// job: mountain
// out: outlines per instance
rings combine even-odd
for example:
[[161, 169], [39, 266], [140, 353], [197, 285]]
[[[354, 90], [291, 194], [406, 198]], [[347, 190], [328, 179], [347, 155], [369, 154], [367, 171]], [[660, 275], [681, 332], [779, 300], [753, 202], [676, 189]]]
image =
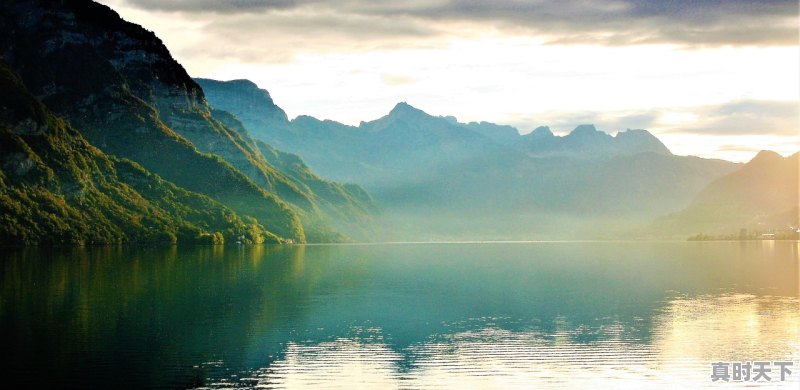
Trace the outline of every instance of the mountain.
[[664, 144], [646, 130], [627, 130], [612, 136], [596, 129], [594, 125], [580, 125], [567, 135], [562, 137], [553, 135], [549, 128], [540, 128], [522, 137], [529, 151], [538, 156], [556, 155], [577, 158], [593, 158], [622, 155], [629, 155], [646, 152], [667, 155], [671, 154]]
[[459, 123], [456, 117], [449, 116], [445, 118], [453, 124], [459, 124], [474, 132], [481, 134], [496, 143], [501, 145], [512, 146], [516, 144], [519, 140], [520, 135], [517, 129], [511, 126], [505, 125], [499, 125], [489, 122], [482, 121], [480, 122], [472, 122], [465, 124]]
[[750, 161], [735, 171], [712, 182], [699, 193], [686, 208], [678, 212], [659, 219], [654, 228], [663, 231], [684, 235], [700, 233], [709, 234], [738, 234], [741, 228], [756, 231], [783, 230], [793, 226], [796, 230], [800, 225], [798, 207], [800, 203], [800, 194], [798, 188], [798, 168], [800, 164], [800, 152], [785, 158], [772, 151], [761, 151]]
[[312, 168], [325, 176], [362, 185], [382, 206], [385, 213], [380, 225], [390, 227], [399, 239], [475, 239], [609, 237], [683, 207], [707, 184], [737, 168], [735, 163], [674, 155], [652, 134], [644, 130], [625, 130], [613, 136], [588, 125], [579, 126], [566, 136], [556, 136], [545, 126], [523, 136], [513, 127], [483, 122], [461, 123], [456, 118], [432, 116], [407, 103], [399, 103], [383, 117], [352, 126], [302, 115], [290, 121], [265, 91], [251, 82], [196, 79], [206, 92], [210, 106], [232, 112], [256, 138], [301, 156]]
[[[268, 91], [261, 89], [252, 81], [243, 79], [224, 82], [210, 79], [194, 78], [195, 82], [203, 88], [207, 100], [211, 102], [226, 102], [222, 104], [213, 104], [215, 108], [235, 113], [242, 122], [246, 123], [251, 130], [259, 130], [268, 127], [275, 131], [280, 130], [286, 132], [292, 132], [286, 112], [274, 103]], [[265, 135], [259, 132], [254, 135], [260, 136]], [[284, 145], [274, 144], [280, 148]], [[276, 137], [276, 142], [281, 140]]]
[[418, 172], [441, 163], [457, 162], [495, 146], [489, 138], [473, 131], [465, 131], [461, 125], [452, 123], [446, 118], [434, 117], [406, 103], [399, 103], [384, 117], [354, 127], [331, 121], [323, 121], [307, 116], [300, 116], [289, 122], [284, 111], [274, 103], [268, 92], [246, 80], [220, 81], [198, 78], [196, 82], [202, 87], [211, 106], [234, 114], [254, 137], [266, 143], [301, 156], [312, 168], [323, 176], [339, 181], [352, 182], [365, 186], [370, 193], [388, 186], [404, 186], [417, 180]]
[[[433, 116], [407, 103], [399, 103], [384, 116], [352, 126], [302, 115], [291, 121], [267, 92], [248, 80], [221, 81], [191, 78], [153, 33], [126, 21], [109, 8], [86, 0], [62, 1], [0, 0], [0, 54], [27, 94], [71, 131], [61, 131], [51, 150], [74, 136], [109, 162], [109, 185], [138, 193], [142, 205], [160, 210], [161, 219], [148, 225], [149, 232], [167, 231], [177, 238], [239, 236], [248, 226], [254, 237], [267, 237], [272, 241], [319, 242], [376, 239], [511, 239], [612, 237], [686, 205], [710, 182], [737, 169], [734, 163], [674, 155], [647, 130], [625, 130], [612, 135], [585, 124], [560, 137], [544, 126], [524, 135], [513, 127], [484, 122], [463, 123], [450, 116]], [[8, 148], [25, 156], [38, 156], [42, 170], [72, 170], [44, 157], [48, 152], [25, 145], [34, 140], [7, 136]], [[143, 234], [130, 227], [98, 241], [140, 240]], [[18, 219], [40, 200], [22, 204], [11, 197], [3, 207], [13, 206]], [[4, 175], [4, 184], [21, 194], [29, 187]], [[225, 217], [229, 225], [191, 208], [198, 205]], [[57, 180], [46, 185], [50, 193], [69, 199]], [[37, 231], [34, 217], [23, 230]], [[183, 221], [170, 229], [163, 227], [176, 220]], [[48, 234], [42, 233], [30, 241], [43, 240]], [[87, 241], [75, 235], [70, 240]]]
[[[233, 129], [210, 111], [201, 88], [171, 56], [161, 41], [151, 32], [123, 20], [108, 7], [88, 1], [77, 0], [65, 2], [33, 1], [4, 1], [0, 25], [0, 53], [20, 75], [32, 93], [55, 113], [68, 121], [94, 145], [109, 154], [137, 162], [146, 169], [183, 188], [209, 196], [240, 214], [252, 216], [278, 236], [296, 241], [326, 241], [344, 238], [331, 227], [338, 223], [329, 211], [350, 215], [354, 203], [359, 211], [375, 208], [359, 189], [340, 186], [346, 201], [341, 204], [329, 199], [323, 210], [315, 200], [321, 197], [308, 186], [297, 186], [297, 182], [269, 163], [256, 143], [247, 133]], [[369, 214], [358, 216], [359, 221], [369, 220]]]
[[40, 244], [86, 244], [140, 242], [195, 242], [218, 243], [225, 239], [235, 240], [243, 235], [251, 242], [279, 242], [280, 238], [267, 231], [252, 218], [241, 216], [209, 197], [180, 188], [148, 172], [135, 162], [108, 156], [93, 146], [77, 131], [65, 121], [55, 116], [27, 90], [18, 76], [4, 62], [0, 62], [0, 187], [0, 245]]
[[[220, 110], [212, 110], [212, 115], [227, 126], [240, 134], [258, 153], [265, 162], [280, 172], [286, 184], [300, 193], [307, 195], [312, 204], [322, 212], [320, 219], [305, 218], [304, 225], [312, 228], [312, 234], [316, 233], [315, 241], [341, 241], [349, 238], [328, 230], [326, 225], [331, 224], [339, 231], [347, 232], [350, 238], [366, 239], [372, 236], [369, 230], [372, 225], [373, 216], [380, 213], [380, 209], [369, 194], [361, 187], [351, 183], [343, 184], [322, 178], [310, 169], [298, 155], [281, 151], [261, 141], [257, 141], [249, 135], [248, 131], [237, 117], [227, 112]], [[327, 236], [319, 236], [324, 231], [329, 231]]]

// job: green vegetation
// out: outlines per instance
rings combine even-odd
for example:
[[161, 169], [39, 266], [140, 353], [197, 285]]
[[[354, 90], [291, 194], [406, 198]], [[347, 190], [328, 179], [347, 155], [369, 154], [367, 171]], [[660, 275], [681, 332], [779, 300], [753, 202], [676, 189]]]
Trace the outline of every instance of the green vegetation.
[[[369, 229], [359, 225], [370, 223], [371, 199], [361, 195], [334, 199], [326, 194], [317, 194], [311, 186], [304, 185], [268, 162], [261, 153], [261, 149], [244, 129], [232, 129], [228, 123], [239, 122], [234, 118], [217, 119], [206, 103], [203, 92], [153, 33], [123, 20], [108, 7], [86, 0], [76, 0], [68, 3], [25, 1], [3, 6], [5, 12], [0, 15], [0, 50], [34, 96], [41, 98], [41, 103], [83, 135], [84, 141], [101, 149], [117, 170], [125, 170], [128, 186], [148, 195], [159, 207], [178, 212], [174, 217], [208, 231], [218, 231], [221, 235], [198, 234], [204, 241], [219, 242], [221, 237], [241, 236], [242, 226], [260, 226], [250, 240], [342, 241], [348, 238], [339, 231], [358, 234]], [[205, 208], [212, 200], [214, 205], [240, 217], [234, 228], [220, 223], [232, 219], [221, 214], [203, 215], [193, 207]], [[164, 188], [155, 189], [149, 181], [158, 180]], [[345, 216], [346, 224], [333, 220]], [[33, 207], [34, 201], [18, 207]], [[359, 212], [357, 216], [350, 218], [350, 212]], [[203, 195], [203, 202], [192, 198]], [[332, 187], [346, 188], [331, 182]]]
[[297, 207], [309, 240], [315, 242], [337, 242], [349, 239], [336, 231], [345, 231], [352, 237], [363, 239], [370, 237], [369, 228], [372, 222], [372, 216], [379, 212], [369, 194], [359, 186], [354, 184], [342, 184], [324, 179], [313, 172], [298, 155], [280, 151], [263, 142], [253, 139], [243, 124], [235, 115], [223, 110], [212, 110], [212, 115], [226, 127], [236, 133], [235, 137], [263, 168], [269, 187]]
[[262, 227], [254, 218], [241, 216], [209, 197], [183, 189], [147, 171], [137, 163], [108, 156], [88, 143], [82, 135], [63, 120], [53, 115], [27, 91], [19, 78], [4, 62], [0, 62], [0, 142], [0, 245], [47, 244], [70, 245], [145, 242], [175, 243], [182, 242], [217, 244], [243, 236], [250, 242], [281, 242], [280, 238]]

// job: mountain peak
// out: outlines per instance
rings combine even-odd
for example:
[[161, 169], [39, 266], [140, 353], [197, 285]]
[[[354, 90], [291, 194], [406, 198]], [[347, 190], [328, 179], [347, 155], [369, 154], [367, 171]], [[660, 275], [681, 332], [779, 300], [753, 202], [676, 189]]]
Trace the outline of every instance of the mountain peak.
[[228, 81], [227, 82], [228, 84], [236, 86], [245, 87], [249, 87], [258, 89], [258, 85], [252, 81], [247, 79], [236, 79]]
[[395, 116], [422, 115], [429, 115], [421, 110], [412, 106], [405, 102], [400, 102], [395, 105], [395, 107], [390, 111], [389, 116]]
[[593, 143], [602, 142], [610, 142], [613, 138], [607, 133], [599, 130], [592, 124], [583, 124], [579, 125], [563, 138], [576, 142], [582, 143], [587, 142]]
[[530, 133], [531, 138], [532, 137], [539, 138], [549, 138], [554, 136], [551, 129], [547, 126], [540, 126], [536, 128]]
[[262, 89], [254, 82], [248, 79], [237, 79], [226, 81], [222, 81], [210, 79], [196, 78], [195, 80], [203, 89], [214, 87], [217, 89], [223, 88], [231, 90], [235, 90], [241, 92], [245, 92], [254, 99], [265, 99], [268, 105], [274, 105], [274, 102], [266, 89]]
[[664, 154], [671, 154], [671, 152], [658, 138], [648, 131], [643, 129], [626, 129], [628, 130], [618, 132], [614, 137], [615, 141], [622, 147], [627, 147], [633, 151], [649, 151]]
[[571, 131], [569, 135], [577, 135], [590, 134], [599, 133], [599, 132], [593, 124], [581, 124]]
[[655, 138], [655, 136], [647, 130], [641, 129], [627, 129], [624, 131], [619, 131], [615, 137], [621, 137], [626, 138], [630, 137], [641, 138]]
[[782, 156], [776, 152], [769, 150], [760, 150], [756, 155], [748, 164], [752, 164], [754, 163], [758, 164], [765, 163], [770, 163], [783, 160]]
[[[270, 128], [286, 129], [289, 121], [285, 111], [276, 105], [268, 91], [259, 87], [256, 83], [247, 79], [239, 79], [224, 81], [201, 78], [196, 78], [195, 80], [202, 88], [208, 103], [216, 108], [231, 112], [239, 117], [248, 128], [261, 129], [267, 122]], [[242, 109], [253, 108], [253, 117], [242, 115]], [[258, 121], [260, 126], [255, 126], [253, 121]]]
[[225, 81], [212, 79], [202, 78], [193, 78], [198, 84], [215, 85], [230, 86], [234, 86], [242, 88], [247, 88], [258, 89], [258, 86], [253, 81], [246, 79], [237, 79]]

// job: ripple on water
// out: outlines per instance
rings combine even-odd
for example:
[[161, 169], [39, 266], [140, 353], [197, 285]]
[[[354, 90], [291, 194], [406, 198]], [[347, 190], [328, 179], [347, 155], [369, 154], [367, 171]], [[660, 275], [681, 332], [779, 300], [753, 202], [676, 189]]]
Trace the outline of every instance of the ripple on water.
[[[635, 325], [612, 322], [593, 327], [583, 324], [549, 333], [535, 328], [519, 331], [503, 329], [487, 318], [470, 322], [475, 328], [454, 333], [432, 336], [428, 341], [395, 351], [380, 337], [374, 337], [380, 329], [372, 329], [370, 338], [342, 338], [320, 343], [289, 343], [282, 358], [261, 369], [247, 373], [237, 381], [226, 381], [214, 387], [287, 388], [326, 388], [330, 389], [375, 388], [427, 389], [434, 388], [529, 388], [533, 385], [555, 388], [708, 388], [726, 385], [710, 381], [711, 362], [752, 360], [795, 361], [795, 368], [800, 362], [800, 312], [798, 299], [791, 297], [761, 297], [739, 294], [672, 298], [656, 316], [648, 343], [631, 336], [626, 328]], [[797, 388], [800, 376], [795, 371], [788, 381], [759, 382], [758, 387]], [[595, 336], [591, 342], [576, 341], [586, 332]], [[492, 324], [481, 327], [480, 322]]]

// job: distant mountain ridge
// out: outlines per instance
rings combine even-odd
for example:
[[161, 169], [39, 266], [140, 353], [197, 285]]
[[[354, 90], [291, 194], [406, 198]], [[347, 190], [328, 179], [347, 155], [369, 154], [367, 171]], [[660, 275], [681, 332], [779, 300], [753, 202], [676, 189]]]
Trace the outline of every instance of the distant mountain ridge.
[[800, 204], [800, 192], [798, 184], [800, 161], [800, 152], [785, 158], [772, 151], [761, 151], [750, 161], [737, 170], [714, 181], [702, 190], [685, 209], [657, 220], [655, 228], [661, 231], [685, 235], [692, 234], [737, 234], [742, 229], [766, 232], [771, 230], [800, 229], [800, 214], [797, 209]]
[[302, 115], [290, 121], [264, 90], [249, 82], [195, 79], [207, 93], [209, 104], [238, 116], [254, 137], [302, 156], [314, 169], [331, 178], [361, 184], [383, 205], [388, 215], [398, 217], [386, 223], [410, 232], [402, 238], [424, 238], [426, 233], [443, 238], [478, 237], [482, 238], [579, 237], [607, 237], [631, 227], [647, 223], [657, 216], [683, 208], [707, 183], [735, 169], [736, 165], [725, 161], [675, 156], [655, 137], [645, 130], [626, 130], [612, 136], [589, 125], [579, 126], [566, 136], [556, 136], [545, 126], [523, 136], [514, 128], [485, 122], [460, 123], [456, 118], [433, 116], [404, 102], [398, 103], [386, 116], [352, 126]]
[[568, 155], [575, 158], [593, 158], [612, 155], [626, 155], [648, 152], [668, 155], [672, 154], [663, 143], [646, 130], [639, 129], [622, 131], [613, 136], [596, 129], [594, 125], [579, 125], [566, 136], [556, 136], [547, 128], [539, 128], [533, 132], [523, 136], [525, 144], [532, 153], [542, 156], [551, 155]]
[[[331, 141], [327, 136], [335, 134], [337, 138], [362, 135], [358, 130], [375, 133], [390, 127], [387, 122], [396, 123], [400, 121], [407, 123], [419, 122], [419, 128], [429, 131], [433, 129], [457, 128], [461, 136], [473, 136], [479, 134], [494, 143], [507, 146], [513, 146], [533, 155], [544, 156], [569, 155], [576, 158], [593, 158], [647, 152], [672, 154], [663, 143], [646, 130], [637, 129], [620, 132], [615, 136], [599, 131], [592, 125], [581, 125], [565, 136], [556, 136], [546, 127], [541, 127], [523, 136], [513, 127], [484, 122], [461, 123], [454, 117], [434, 117], [405, 102], [400, 102], [385, 116], [374, 121], [362, 122], [357, 128], [332, 121], [321, 121], [309, 116], [299, 116], [290, 122], [284, 110], [275, 104], [268, 91], [261, 89], [254, 83], [248, 80], [221, 81], [195, 77], [196, 82], [202, 86], [211, 105], [217, 108], [232, 112], [243, 121], [255, 137], [293, 152], [303, 155], [315, 147], [307, 145], [310, 137]], [[325, 164], [316, 164], [312, 161], [312, 166], [317, 165], [322, 169]], [[308, 153], [307, 159], [311, 161], [313, 153]]]

